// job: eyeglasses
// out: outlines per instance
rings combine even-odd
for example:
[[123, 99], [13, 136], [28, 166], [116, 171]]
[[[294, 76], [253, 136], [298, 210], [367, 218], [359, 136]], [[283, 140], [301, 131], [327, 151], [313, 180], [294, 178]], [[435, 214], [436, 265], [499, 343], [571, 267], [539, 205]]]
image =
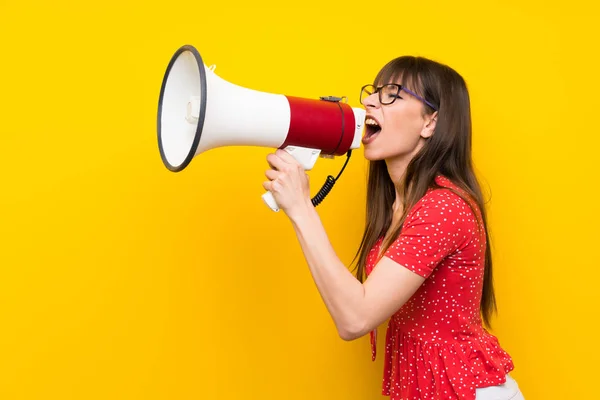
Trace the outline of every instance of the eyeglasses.
[[439, 109], [431, 103], [415, 93], [399, 84], [388, 84], [375, 88], [373, 84], [368, 84], [361, 87], [360, 101], [363, 105], [366, 98], [374, 93], [378, 93], [379, 97], [379, 102], [383, 105], [388, 105], [393, 103], [399, 97], [400, 91], [404, 91], [415, 97], [429, 106], [436, 111]]

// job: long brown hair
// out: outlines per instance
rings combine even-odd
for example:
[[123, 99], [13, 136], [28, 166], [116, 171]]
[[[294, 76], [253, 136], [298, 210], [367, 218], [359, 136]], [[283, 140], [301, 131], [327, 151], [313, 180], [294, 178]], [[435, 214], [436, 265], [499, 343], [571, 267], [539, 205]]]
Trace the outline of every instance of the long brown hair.
[[[426, 193], [428, 189], [437, 187], [435, 177], [442, 174], [466, 193], [456, 193], [464, 198], [470, 206], [475, 204], [479, 212], [474, 213], [476, 217], [480, 215], [480, 227], [484, 230], [486, 239], [485, 266], [482, 297], [480, 303], [483, 320], [487, 326], [491, 326], [491, 316], [496, 310], [496, 301], [493, 287], [491, 246], [489, 240], [486, 212], [482, 192], [474, 171], [471, 155], [472, 139], [472, 128], [469, 93], [463, 77], [450, 67], [423, 57], [403, 56], [392, 60], [383, 67], [374, 80], [374, 85], [384, 84], [402, 79], [402, 84], [439, 107], [435, 132], [410, 162], [403, 178], [402, 182], [392, 182], [384, 160], [370, 161], [369, 165], [366, 206], [366, 226], [355, 260], [358, 258], [356, 273], [358, 280], [364, 281], [366, 260], [371, 249], [382, 236], [391, 228], [393, 229], [388, 239], [382, 245], [381, 255], [398, 236], [408, 212]], [[392, 228], [392, 207], [395, 200], [396, 186], [403, 195], [403, 214], [397, 225]], [[424, 113], [430, 115], [435, 111], [424, 103]]]

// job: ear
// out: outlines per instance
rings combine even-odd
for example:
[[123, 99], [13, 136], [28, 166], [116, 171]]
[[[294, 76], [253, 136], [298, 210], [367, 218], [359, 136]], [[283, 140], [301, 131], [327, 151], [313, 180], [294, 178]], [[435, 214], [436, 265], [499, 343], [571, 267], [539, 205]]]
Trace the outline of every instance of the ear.
[[437, 121], [438, 113], [437, 111], [432, 114], [428, 116], [424, 119], [424, 123], [423, 128], [421, 133], [421, 137], [428, 139], [432, 136], [435, 130], [436, 125]]

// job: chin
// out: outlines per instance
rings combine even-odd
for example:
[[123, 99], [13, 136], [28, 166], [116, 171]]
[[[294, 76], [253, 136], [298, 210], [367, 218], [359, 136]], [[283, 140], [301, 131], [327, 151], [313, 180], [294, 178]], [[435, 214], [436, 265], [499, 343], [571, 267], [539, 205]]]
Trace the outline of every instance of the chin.
[[365, 147], [364, 150], [364, 158], [368, 160], [369, 161], [374, 161], [385, 160], [388, 156], [383, 152], [374, 148], [369, 148]]

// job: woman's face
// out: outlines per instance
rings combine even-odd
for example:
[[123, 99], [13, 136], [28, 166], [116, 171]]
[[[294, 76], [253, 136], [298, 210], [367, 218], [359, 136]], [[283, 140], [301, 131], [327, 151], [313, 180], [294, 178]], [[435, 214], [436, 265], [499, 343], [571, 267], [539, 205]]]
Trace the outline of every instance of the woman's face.
[[361, 101], [366, 109], [365, 137], [363, 137], [364, 155], [369, 160], [380, 160], [409, 159], [417, 153], [424, 144], [427, 138], [431, 136], [435, 123], [431, 123], [433, 115], [424, 115], [424, 105], [420, 100], [403, 90], [398, 91], [396, 87], [385, 88], [381, 89], [384, 103], [394, 100], [392, 104], [381, 104], [378, 93], [373, 93]]

